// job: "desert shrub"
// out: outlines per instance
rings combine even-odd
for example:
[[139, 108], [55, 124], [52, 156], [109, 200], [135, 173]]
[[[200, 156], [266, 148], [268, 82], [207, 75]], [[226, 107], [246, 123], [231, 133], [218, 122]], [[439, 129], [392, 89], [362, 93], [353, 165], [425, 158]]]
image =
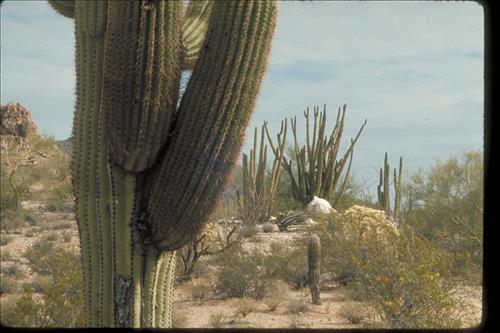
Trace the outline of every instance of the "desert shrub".
[[76, 223], [68, 221], [62, 222], [64, 221], [59, 221], [59, 222], [53, 225], [51, 229], [54, 230], [68, 230], [72, 228], [75, 224]]
[[480, 151], [467, 151], [456, 157], [452, 157], [444, 161], [437, 160], [433, 166], [427, 170], [420, 170], [413, 175], [405, 190], [408, 204], [405, 222], [419, 235], [431, 241], [433, 245], [452, 255], [453, 274], [472, 283], [481, 284], [481, 278], [483, 251], [483, 158]]
[[[303, 209], [303, 204], [294, 198], [291, 190], [292, 186], [289, 174], [286, 172], [281, 172], [279, 177], [277, 189], [274, 200], [274, 204], [273, 206], [274, 210], [273, 213], [275, 214], [279, 212]], [[289, 155], [293, 157], [293, 154]], [[295, 161], [293, 164], [295, 165]]]
[[[46, 203], [46, 207], [52, 210], [61, 210], [70, 203], [72, 198], [69, 165], [70, 156], [57, 146], [54, 139], [49, 137], [35, 135], [27, 139], [19, 140], [3, 140], [1, 159], [0, 178], [1, 195], [0, 199], [1, 215], [2, 221], [10, 221], [5, 224], [8, 228], [14, 221], [11, 217], [23, 209], [21, 203], [28, 200]], [[35, 183], [40, 184], [41, 188], [34, 191], [30, 190], [30, 186]], [[16, 219], [20, 223], [23, 219]], [[2, 228], [6, 227], [2, 223]]]
[[30, 226], [33, 219], [32, 211], [28, 209], [20, 208], [14, 211], [10, 210], [3, 211], [3, 207], [0, 213], [1, 223], [1, 229], [7, 231], [12, 231], [23, 227], [30, 223]]
[[43, 237], [46, 241], [53, 242], [58, 240], [59, 238], [59, 234], [56, 232], [49, 232]]
[[177, 252], [177, 260], [179, 264], [176, 269], [176, 281], [179, 282], [190, 280], [193, 276], [202, 276], [204, 272], [208, 271], [208, 268], [202, 259], [212, 255], [223, 253], [239, 243], [240, 240], [236, 232], [237, 227], [224, 224], [219, 224], [211, 222], [204, 225], [202, 232], [198, 234], [196, 238], [192, 240]]
[[285, 283], [279, 280], [269, 280], [269, 286], [267, 296], [264, 302], [268, 307], [270, 311], [275, 311], [282, 302], [287, 291], [287, 287]]
[[216, 286], [217, 290], [229, 297], [239, 297], [237, 298], [250, 297], [256, 299], [262, 299], [268, 291], [269, 281], [266, 277], [263, 265], [263, 254], [256, 250], [251, 253], [247, 253], [240, 247], [235, 247], [230, 251], [223, 253], [218, 261], [220, 267], [216, 273], [216, 277], [217, 281]]
[[264, 223], [262, 226], [262, 231], [265, 233], [273, 232], [275, 229], [273, 225], [269, 223]]
[[12, 254], [12, 250], [8, 249], [2, 249], [0, 252], [0, 260], [3, 262], [12, 260], [13, 256]]
[[15, 305], [18, 299], [18, 296], [10, 295], [12, 296], [6, 297], [1, 297], [0, 300], [0, 320], [2, 324], [3, 324], [9, 321], [9, 318], [11, 318], [14, 310], [15, 309]]
[[36, 275], [32, 282], [30, 284], [31, 291], [35, 293], [42, 293], [45, 289], [49, 287], [52, 282], [52, 277], [49, 275]]
[[368, 311], [364, 305], [352, 303], [348, 303], [343, 305], [342, 305], [337, 313], [339, 316], [345, 319], [350, 323], [353, 324], [357, 324], [364, 320], [368, 317]]
[[8, 276], [4, 276], [0, 278], [0, 294], [14, 294], [18, 292], [19, 290], [19, 286], [18, 279], [14, 277]]
[[247, 315], [255, 310], [255, 305], [251, 299], [245, 298], [244, 298], [237, 300], [237, 301], [235, 305], [235, 314], [236, 316], [241, 315], [242, 317], [246, 317]]
[[175, 308], [174, 308], [172, 312], [172, 328], [185, 328], [187, 327], [188, 317], [186, 313], [179, 311]]
[[293, 244], [292, 248], [286, 248], [278, 243], [273, 243], [271, 244], [269, 253], [264, 258], [264, 265], [266, 272], [266, 276], [270, 278], [283, 280], [298, 289], [305, 287], [307, 280], [307, 264], [305, 244], [301, 239]]
[[4, 246], [11, 242], [14, 238], [12, 235], [0, 234], [0, 246]]
[[[38, 255], [31, 254], [28, 259], [33, 269], [38, 272], [45, 272], [50, 279], [49, 283], [45, 282], [40, 284], [38, 297], [34, 297], [32, 287], [27, 284], [23, 285], [23, 292], [16, 304], [11, 316], [5, 323], [10, 326], [33, 327], [82, 327], [84, 323], [83, 279], [80, 269], [80, 257], [60, 247], [56, 247], [50, 243], [43, 241], [30, 250], [34, 253], [37, 249], [41, 251]], [[45, 269], [40, 269], [40, 264], [36, 262], [35, 257], [46, 265]]]
[[325, 267], [335, 273], [344, 275], [346, 271], [352, 274], [353, 280], [350, 285], [356, 293], [358, 299], [368, 301], [388, 326], [402, 328], [456, 327], [460, 322], [456, 315], [457, 303], [452, 296], [452, 288], [442, 276], [446, 276], [450, 267], [446, 254], [435, 248], [427, 241], [414, 235], [410, 229], [404, 228], [398, 230], [386, 221], [383, 212], [375, 213], [370, 209], [359, 208], [346, 213], [337, 213], [330, 216], [328, 225], [323, 225], [326, 231], [321, 234], [322, 254], [325, 260]]
[[309, 307], [305, 301], [301, 299], [297, 299], [299, 300], [294, 300], [290, 302], [289, 303], [287, 306], [287, 312], [293, 314], [303, 313], [309, 310]]
[[209, 327], [214, 328], [222, 328], [226, 325], [227, 321], [227, 319], [225, 315], [221, 312], [217, 312], [209, 315]]
[[13, 264], [7, 265], [3, 264], [1, 267], [1, 273], [7, 276], [10, 276], [15, 278], [19, 278], [23, 276], [24, 274], [22, 270], [17, 265]]
[[46, 239], [39, 240], [26, 250], [24, 257], [28, 260], [29, 264], [33, 271], [39, 274], [46, 275], [51, 273], [52, 265], [52, 259], [50, 255], [54, 252], [55, 245], [51, 242]]
[[199, 303], [199, 302], [207, 297], [209, 293], [210, 288], [211, 287], [206, 284], [196, 282], [192, 284], [191, 291], [193, 299], [194, 300]]
[[67, 230], [66, 230], [62, 232], [62, 235], [61, 235], [64, 242], [70, 242], [73, 236], [72, 232], [71, 232]]
[[258, 233], [258, 228], [256, 225], [250, 224], [245, 224], [247, 225], [242, 226], [240, 230], [239, 231], [239, 235], [243, 238], [250, 238], [254, 236]]

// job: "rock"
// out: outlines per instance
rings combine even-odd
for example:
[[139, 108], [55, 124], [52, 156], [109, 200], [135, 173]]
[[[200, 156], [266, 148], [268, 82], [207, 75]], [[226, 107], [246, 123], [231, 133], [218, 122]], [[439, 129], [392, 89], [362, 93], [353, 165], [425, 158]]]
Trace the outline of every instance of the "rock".
[[329, 214], [335, 212], [335, 210], [330, 204], [327, 200], [314, 196], [314, 198], [309, 203], [306, 208], [306, 209], [309, 214], [316, 215]]
[[19, 103], [14, 104], [13, 102], [10, 102], [0, 107], [0, 135], [5, 136], [12, 136], [20, 138], [26, 138], [36, 134], [37, 128], [33, 121], [32, 122], [31, 113]]
[[269, 223], [266, 223], [262, 224], [262, 232], [266, 233], [279, 232], [279, 228], [277, 224], [271, 223], [267, 222]]
[[307, 218], [304, 223], [304, 224], [308, 225], [312, 225], [317, 224], [317, 221], [316, 221], [311, 218]]

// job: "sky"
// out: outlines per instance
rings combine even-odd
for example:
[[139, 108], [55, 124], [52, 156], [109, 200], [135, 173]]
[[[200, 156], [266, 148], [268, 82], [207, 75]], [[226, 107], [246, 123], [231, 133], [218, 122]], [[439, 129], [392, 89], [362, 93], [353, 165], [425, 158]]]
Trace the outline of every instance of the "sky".
[[[267, 119], [272, 132], [278, 132], [282, 118], [297, 116], [299, 131], [305, 133], [303, 111], [307, 107], [326, 105], [329, 130], [333, 127], [338, 107], [347, 104], [344, 134], [345, 142], [353, 136], [366, 118], [367, 124], [356, 146], [353, 163], [353, 175], [361, 183], [371, 184], [377, 181], [378, 169], [383, 163], [384, 153], [388, 151], [391, 167], [397, 166], [399, 156], [403, 156], [406, 172], [411, 173], [418, 168], [427, 168], [436, 160], [458, 155], [465, 150], [483, 149], [484, 82], [484, 19], [483, 8], [474, 2], [422, 1], [391, 2], [377, 1], [317, 1], [295, 2], [280, 2], [280, 12], [269, 63], [249, 129], [244, 151], [249, 151], [254, 126], [259, 126]], [[5, 1], [1, 8], [1, 103], [19, 102], [30, 110], [41, 133], [64, 139], [70, 136], [75, 97], [73, 24], [71, 20], [56, 14], [45, 1]]]

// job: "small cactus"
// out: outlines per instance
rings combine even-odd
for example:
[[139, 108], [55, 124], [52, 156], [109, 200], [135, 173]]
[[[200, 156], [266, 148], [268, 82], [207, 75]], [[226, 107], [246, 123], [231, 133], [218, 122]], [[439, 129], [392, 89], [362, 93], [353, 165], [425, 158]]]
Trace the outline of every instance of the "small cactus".
[[320, 238], [316, 235], [312, 235], [308, 241], [308, 278], [311, 296], [313, 304], [321, 305], [320, 294]]

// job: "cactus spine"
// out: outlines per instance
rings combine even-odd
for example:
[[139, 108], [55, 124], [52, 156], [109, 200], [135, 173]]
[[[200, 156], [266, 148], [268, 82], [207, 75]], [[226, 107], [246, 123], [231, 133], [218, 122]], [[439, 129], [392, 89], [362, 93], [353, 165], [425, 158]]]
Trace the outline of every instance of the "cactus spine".
[[[52, 7], [63, 15], [74, 19], [76, 46], [76, 105], [73, 126], [74, 153], [72, 160], [72, 179], [76, 202], [76, 213], [79, 230], [85, 286], [86, 321], [89, 326], [167, 327], [171, 326], [172, 294], [176, 250], [188, 242], [198, 233], [221, 196], [224, 183], [238, 155], [266, 66], [277, 13], [277, 4], [272, 1], [191, 1], [185, 14], [182, 0], [70, 1], [49, 0]], [[177, 101], [180, 71], [192, 67], [194, 72], [178, 109]]]
[[253, 224], [267, 220], [271, 213], [274, 197], [277, 189], [284, 152], [287, 131], [286, 120], [281, 125], [281, 129], [277, 137], [278, 146], [273, 149], [277, 149], [278, 153], [275, 157], [270, 173], [268, 172], [267, 163], [267, 150], [268, 146], [264, 143], [267, 126], [265, 121], [261, 128], [260, 143], [257, 157], [257, 149], [258, 129], [255, 127], [254, 134], [253, 150], [251, 149], [249, 155], [243, 154], [242, 163], [242, 176], [243, 182], [242, 191], [242, 195], [238, 195], [238, 199], [243, 220], [248, 223]]
[[312, 303], [317, 305], [321, 305], [320, 294], [320, 257], [321, 253], [320, 244], [320, 238], [316, 235], [312, 235], [308, 241], [308, 279], [312, 301]]
[[394, 208], [391, 212], [390, 199], [390, 189], [389, 185], [390, 177], [390, 167], [388, 161], [388, 155], [386, 151], [384, 159], [384, 167], [380, 168], [379, 175], [379, 183], [377, 187], [378, 201], [378, 205], [383, 209], [387, 216], [392, 216], [397, 223], [400, 219], [401, 209], [401, 184], [402, 176], [403, 160], [400, 156], [399, 166], [399, 170], [397, 174], [396, 169], [393, 170], [393, 184], [395, 197], [394, 202]]
[[[289, 176], [291, 181], [291, 188], [294, 198], [305, 206], [316, 196], [327, 199], [334, 206], [340, 201], [347, 185], [354, 151], [354, 147], [365, 126], [367, 121], [365, 121], [341, 158], [337, 160], [338, 154], [343, 133], [346, 105], [338, 110], [335, 126], [329, 136], [326, 133], [326, 104], [321, 114], [318, 107], [314, 107], [313, 112], [314, 119], [312, 137], [310, 127], [310, 112], [308, 107], [304, 113], [306, 121], [306, 144], [301, 146], [298, 142], [297, 127], [297, 117], [291, 118], [291, 123], [294, 140], [294, 146], [291, 159], [284, 158], [282, 165]], [[348, 163], [346, 172], [341, 180], [345, 164]], [[274, 154], [278, 154], [279, 150], [273, 149]], [[296, 167], [292, 165], [292, 161], [296, 161]], [[271, 136], [267, 136], [272, 145]]]

